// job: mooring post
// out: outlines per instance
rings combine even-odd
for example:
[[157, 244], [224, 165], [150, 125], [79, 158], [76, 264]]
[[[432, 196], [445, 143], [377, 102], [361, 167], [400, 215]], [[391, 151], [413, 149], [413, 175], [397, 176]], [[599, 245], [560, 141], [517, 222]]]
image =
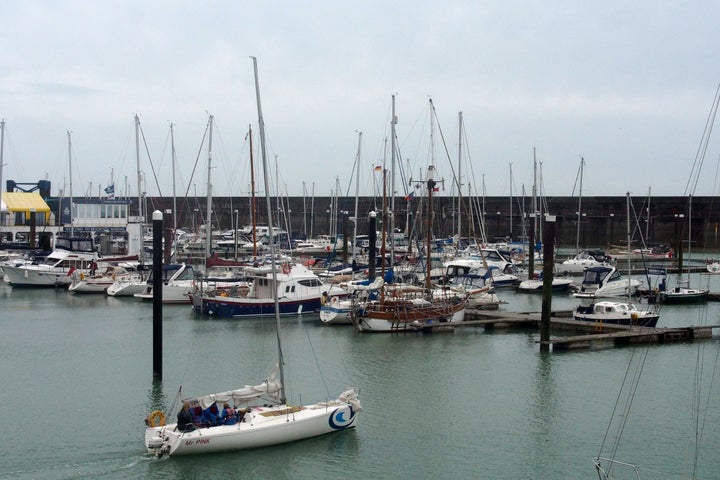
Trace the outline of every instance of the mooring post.
[[153, 296], [153, 376], [155, 380], [162, 380], [162, 305], [163, 265], [163, 221], [162, 212], [155, 210], [152, 215], [153, 223], [153, 282], [152, 286]]
[[554, 263], [555, 215], [546, 215], [544, 222], [545, 226], [543, 233], [543, 291], [540, 332], [541, 347], [541, 351], [549, 351], [551, 307], [552, 295], [552, 287]]

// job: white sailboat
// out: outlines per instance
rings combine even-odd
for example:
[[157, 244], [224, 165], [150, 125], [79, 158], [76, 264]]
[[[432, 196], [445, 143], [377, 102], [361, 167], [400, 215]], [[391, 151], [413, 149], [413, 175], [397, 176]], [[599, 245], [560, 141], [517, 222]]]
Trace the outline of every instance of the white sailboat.
[[[681, 271], [676, 286], [669, 290], [663, 290], [659, 292], [660, 301], [663, 303], [701, 303], [707, 301], [709, 294], [709, 289], [691, 288], [690, 283], [690, 273], [689, 268], [684, 278]], [[688, 258], [690, 256], [692, 245], [692, 194], [689, 198], [688, 231]]]
[[[281, 338], [279, 334], [280, 322], [277, 292], [275, 298], [275, 311], [278, 354], [278, 370], [259, 385], [187, 399], [183, 402], [184, 407], [197, 413], [218, 413], [224, 403], [231, 403], [241, 414], [201, 419], [201, 425], [183, 423], [179, 428], [177, 423], [165, 425], [163, 412], [159, 411], [152, 412], [146, 420], [145, 444], [149, 452], [157, 457], [218, 452], [263, 447], [295, 441], [351, 428], [356, 425], [357, 415], [362, 409], [355, 389], [349, 388], [336, 398], [312, 404], [296, 406], [287, 404], [284, 386], [284, 361]], [[256, 59], [253, 58], [265, 183], [266, 201], [270, 212], [270, 204], [263, 118], [260, 101]], [[272, 283], [277, 285], [277, 266], [272, 263]], [[270, 247], [273, 258], [275, 246], [271, 241]], [[273, 221], [269, 218], [271, 229]], [[260, 403], [251, 405], [255, 400]]]

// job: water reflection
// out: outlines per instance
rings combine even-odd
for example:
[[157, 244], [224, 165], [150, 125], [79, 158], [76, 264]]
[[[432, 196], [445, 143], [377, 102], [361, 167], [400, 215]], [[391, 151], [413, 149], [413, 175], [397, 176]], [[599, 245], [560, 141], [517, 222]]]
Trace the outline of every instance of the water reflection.
[[172, 406], [169, 411], [167, 408], [167, 398], [163, 390], [163, 384], [161, 380], [153, 379], [151, 386], [148, 392], [147, 401], [147, 412], [158, 410], [169, 413], [173, 410]]

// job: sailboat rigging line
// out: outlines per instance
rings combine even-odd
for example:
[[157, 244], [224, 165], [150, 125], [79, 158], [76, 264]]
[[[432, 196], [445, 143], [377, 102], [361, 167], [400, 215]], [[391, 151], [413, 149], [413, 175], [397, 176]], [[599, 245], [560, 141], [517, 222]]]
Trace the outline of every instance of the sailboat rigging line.
[[[649, 350], [649, 345], [642, 347], [637, 347], [633, 349], [613, 408], [607, 428], [602, 440], [598, 456], [601, 457], [613, 423], [620, 406], [621, 401], [624, 397], [623, 393], [627, 392], [625, 396], [625, 402], [621, 416], [622, 419], [616, 435], [612, 443], [608, 457], [611, 461], [609, 469], [613, 469], [612, 468], [629, 415], [631, 406], [636, 394], [642, 372], [644, 368]], [[639, 348], [643, 348], [638, 360], [636, 360], [636, 354]], [[636, 365], [634, 370], [632, 370], [633, 365]]]
[[144, 132], [140, 123], [138, 119], [138, 125], [140, 128], [140, 133], [143, 140], [143, 144], [153, 173], [153, 177], [155, 180], [156, 186], [158, 189], [158, 193], [161, 198], [163, 196], [161, 190], [154, 165], [150, 154], [147, 142], [145, 137]]
[[[633, 219], [634, 228], [631, 236], [634, 237], [637, 232], [640, 238], [640, 244], [643, 248], [646, 247], [646, 240], [643, 235], [642, 229], [640, 223], [640, 217], [634, 207], [634, 203], [630, 202], [631, 211], [628, 211], [628, 215], [632, 214], [631, 218]], [[644, 259], [644, 253], [641, 248], [641, 255]], [[630, 249], [630, 245], [628, 245], [628, 249]]]
[[179, 387], [173, 400], [170, 406], [167, 410], [167, 412], [166, 417], [170, 417], [170, 414], [174, 413], [179, 399], [180, 399], [182, 392], [182, 385], [179, 385]]
[[438, 131], [440, 135], [441, 139], [451, 171], [453, 178], [453, 184], [457, 186], [460, 191], [460, 180], [458, 179], [448, 150], [446, 141], [438, 119], [437, 115], [432, 99], [430, 99], [431, 111], [435, 119], [436, 119]]
[[188, 183], [187, 188], [185, 192], [185, 197], [188, 197], [190, 188], [193, 183], [193, 179], [198, 165], [203, 151], [204, 146], [208, 133], [210, 124], [208, 119], [205, 131], [204, 131], [198, 151]]
[[[689, 178], [684, 191], [683, 196], [690, 194], [694, 194], [700, 177], [700, 173], [705, 156], [720, 101], [720, 84], [718, 84], [715, 94], [701, 138], [695, 157]], [[692, 188], [689, 187], [692, 182]]]
[[[326, 398], [330, 398], [329, 389], [326, 382], [325, 376], [319, 362], [318, 356], [307, 327], [307, 322], [302, 322], [307, 339], [316, 365], [326, 393]], [[302, 404], [302, 402], [299, 403]]]

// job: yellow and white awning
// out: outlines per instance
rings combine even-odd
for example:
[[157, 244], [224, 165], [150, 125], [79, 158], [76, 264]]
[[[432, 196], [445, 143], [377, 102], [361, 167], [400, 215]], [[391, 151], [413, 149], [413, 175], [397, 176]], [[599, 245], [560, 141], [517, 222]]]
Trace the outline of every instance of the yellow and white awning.
[[44, 213], [46, 221], [50, 218], [50, 208], [38, 192], [2, 192], [1, 203], [1, 211], [7, 211], [15, 213], [20, 212], [24, 213], [27, 219], [32, 212]]

